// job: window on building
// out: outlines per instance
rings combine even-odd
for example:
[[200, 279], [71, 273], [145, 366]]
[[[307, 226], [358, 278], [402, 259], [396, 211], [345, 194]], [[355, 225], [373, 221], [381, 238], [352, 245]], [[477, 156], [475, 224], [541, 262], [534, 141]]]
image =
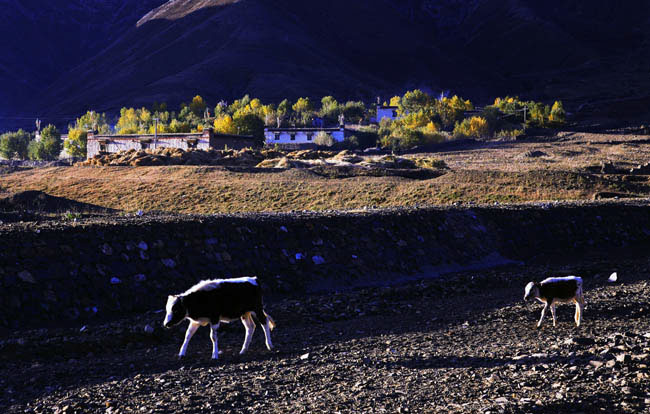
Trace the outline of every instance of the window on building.
[[290, 137], [291, 140], [294, 141], [295, 141], [296, 137], [296, 134], [294, 133], [292, 133]]
[[151, 148], [150, 147], [150, 143], [148, 142], [141, 142], [141, 147], [143, 150]]
[[397, 113], [394, 109], [392, 112], [392, 117], [397, 117]]
[[275, 140], [280, 140], [280, 133], [275, 133], [274, 136]]
[[100, 152], [108, 152], [107, 149], [107, 143], [105, 142], [100, 142], [99, 145], [100, 148], [99, 149]]
[[196, 149], [198, 144], [198, 140], [188, 140], [187, 143], [188, 149]]
[[312, 133], [307, 133], [307, 139], [308, 141], [312, 141], [313, 137], [314, 134]]

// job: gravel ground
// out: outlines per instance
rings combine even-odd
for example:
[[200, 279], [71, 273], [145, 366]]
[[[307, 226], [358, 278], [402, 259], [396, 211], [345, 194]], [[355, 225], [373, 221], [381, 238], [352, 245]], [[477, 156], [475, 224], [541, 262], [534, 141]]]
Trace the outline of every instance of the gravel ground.
[[[647, 412], [650, 408], [650, 315], [650, 264], [647, 257], [621, 260], [585, 258], [562, 263], [541, 263], [450, 275], [443, 279], [425, 280], [397, 286], [373, 288], [298, 298], [267, 298], [267, 310], [279, 324], [273, 334], [276, 351], [265, 350], [261, 329], [257, 329], [248, 355], [236, 357], [245, 333], [240, 323], [225, 326], [220, 333], [221, 358], [217, 363], [210, 360], [209, 330], [203, 327], [192, 340], [186, 359], [179, 361], [175, 356], [182, 341], [184, 326], [167, 331], [159, 327], [164, 315], [154, 311], [89, 326], [12, 332], [0, 341], [0, 412], [5, 413], [204, 413], [309, 413], [326, 412], [370, 413], [447, 412], [470, 413], [556, 413]], [[563, 305], [558, 308], [558, 326], [553, 329], [550, 317], [540, 329], [534, 329], [542, 304], [523, 303], [523, 287], [528, 280], [572, 272], [584, 276], [587, 302], [583, 326], [577, 329], [572, 321], [574, 306]], [[619, 283], [609, 284], [605, 281], [612, 269], [618, 271]], [[146, 324], [154, 328], [150, 334], [145, 331]]]

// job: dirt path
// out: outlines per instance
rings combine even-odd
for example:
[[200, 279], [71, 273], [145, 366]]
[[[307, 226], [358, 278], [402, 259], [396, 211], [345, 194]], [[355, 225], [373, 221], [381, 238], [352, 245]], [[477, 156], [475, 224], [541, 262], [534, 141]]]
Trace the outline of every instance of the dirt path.
[[[296, 299], [268, 300], [267, 308], [279, 324], [272, 337], [278, 350], [269, 353], [264, 347], [261, 330], [257, 330], [248, 356], [235, 358], [243, 340], [242, 324], [230, 324], [220, 334], [221, 361], [210, 362], [210, 344], [206, 327], [199, 331], [191, 343], [186, 360], [177, 361], [175, 355], [181, 343], [184, 326], [167, 332], [158, 327], [164, 315], [154, 312], [84, 328], [16, 332], [0, 341], [0, 413], [158, 413], [181, 412], [259, 413], [286, 412], [412, 413], [417, 412], [500, 413], [643, 412], [650, 407], [650, 343], [649, 262], [645, 259], [616, 264], [622, 283], [609, 286], [605, 281], [609, 271], [598, 274], [581, 265], [512, 267], [453, 275], [445, 281], [429, 280], [400, 286], [369, 289]], [[548, 274], [584, 271], [587, 303], [584, 325], [578, 329], [572, 322], [573, 306], [558, 307], [559, 325], [554, 329], [549, 318], [540, 331], [533, 328], [542, 306], [522, 302], [524, 283]], [[151, 335], [143, 331], [147, 323], [156, 328]]]

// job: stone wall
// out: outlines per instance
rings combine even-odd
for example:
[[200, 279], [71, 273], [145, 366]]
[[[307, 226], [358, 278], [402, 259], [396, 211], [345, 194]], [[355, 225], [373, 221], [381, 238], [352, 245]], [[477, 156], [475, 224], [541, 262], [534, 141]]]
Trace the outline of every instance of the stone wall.
[[632, 205], [592, 204], [509, 208], [439, 209], [400, 210], [359, 213], [310, 213], [228, 216], [148, 216], [85, 221], [74, 223], [45, 223], [38, 225], [0, 225], [0, 327], [46, 326], [64, 321], [78, 321], [162, 308], [167, 294], [180, 292], [203, 278], [258, 275], [266, 291], [275, 294], [333, 289], [369, 282], [384, 283], [391, 278], [414, 273], [426, 268], [476, 264], [494, 257], [523, 260], [541, 253], [577, 254], [585, 249], [617, 247], [650, 242], [650, 207], [642, 204]]

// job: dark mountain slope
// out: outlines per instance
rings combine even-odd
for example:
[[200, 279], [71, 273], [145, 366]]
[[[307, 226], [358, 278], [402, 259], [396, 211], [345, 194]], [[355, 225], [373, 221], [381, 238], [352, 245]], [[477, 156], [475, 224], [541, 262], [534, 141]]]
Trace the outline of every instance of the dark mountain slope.
[[200, 9], [192, 2], [194, 12], [182, 13], [186, 0], [171, 2], [149, 14], [112, 46], [53, 85], [46, 101], [53, 109], [80, 108], [90, 105], [101, 110], [114, 110], [125, 104], [148, 104], [155, 100], [167, 100], [175, 104], [197, 92], [213, 101], [222, 97], [229, 99], [247, 92], [272, 100], [305, 95], [319, 96], [333, 94], [344, 97], [370, 97], [378, 91], [399, 90], [409, 83], [437, 89], [450, 78], [456, 84], [458, 79], [472, 79], [468, 72], [456, 66], [430, 42], [431, 29], [423, 24], [410, 22], [385, 1], [381, 11], [377, 11], [369, 1], [350, 2], [338, 0], [321, 3], [282, 0], [271, 2], [261, 0], [237, 1], [203, 1]]
[[[97, 54], [122, 35], [124, 30], [134, 25], [140, 17], [152, 8], [164, 3], [164, 0], [140, 0], [136, 2], [127, 0], [0, 0], [0, 118], [8, 116], [32, 115], [37, 110], [41, 92], [70, 69]], [[0, 119], [0, 131], [3, 123], [3, 119]]]
[[[646, 1], [595, 0], [587, 3], [579, 0], [346, 0], [315, 1], [293, 0], [172, 0], [152, 10], [161, 0], [148, 0], [135, 7], [126, 0], [115, 0], [86, 2], [55, 0], [38, 22], [49, 16], [53, 29], [33, 34], [24, 22], [10, 25], [27, 40], [0, 46], [8, 58], [0, 61], [0, 93], [22, 99], [0, 99], [16, 113], [41, 110], [54, 120], [92, 108], [113, 113], [122, 106], [145, 105], [162, 100], [174, 105], [199, 93], [213, 104], [219, 99], [232, 99], [247, 92], [268, 100], [332, 94], [340, 98], [372, 98], [402, 92], [407, 88], [418, 87], [436, 92], [444, 88], [481, 101], [505, 92], [540, 99], [562, 98], [572, 110], [590, 101], [650, 97], [650, 11]], [[14, 21], [23, 21], [19, 10], [33, 10], [40, 1], [12, 0]], [[52, 44], [42, 40], [52, 33]], [[99, 16], [111, 16], [91, 24]]]

